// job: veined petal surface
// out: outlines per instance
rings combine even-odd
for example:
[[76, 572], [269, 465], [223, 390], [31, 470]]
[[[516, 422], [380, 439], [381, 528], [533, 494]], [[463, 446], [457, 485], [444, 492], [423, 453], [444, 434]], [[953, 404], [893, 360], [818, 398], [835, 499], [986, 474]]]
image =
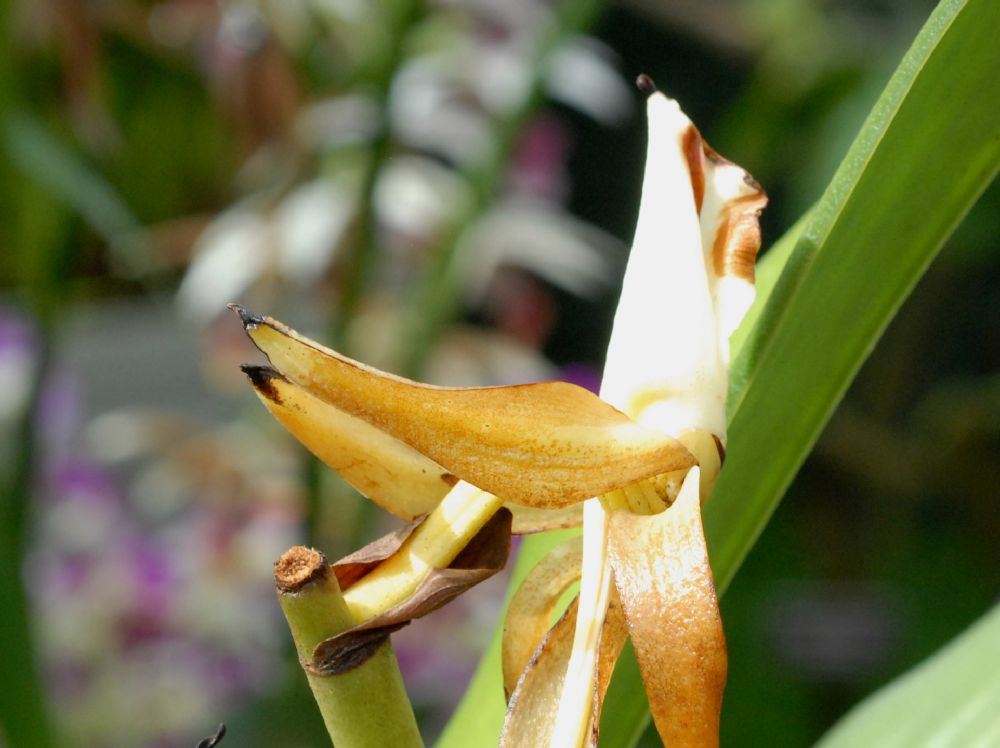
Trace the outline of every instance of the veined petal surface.
[[658, 515], [641, 516], [618, 510], [609, 513], [608, 549], [615, 580], [637, 656], [655, 724], [665, 746], [718, 746], [719, 720], [727, 667], [725, 641], [701, 523], [699, 495], [700, 470], [692, 468], [674, 505]]
[[311, 341], [273, 319], [257, 317], [237, 307], [249, 336], [282, 375], [319, 398], [402, 441], [457, 476], [505, 500], [537, 507], [564, 507], [641, 479], [693, 465], [694, 459], [678, 441], [656, 430], [645, 428], [583, 388], [560, 381], [507, 387], [445, 388], [418, 383], [368, 367]]
[[583, 554], [582, 538], [576, 537], [553, 549], [528, 573], [510, 602], [504, 625], [502, 649], [502, 664], [505, 695], [509, 698], [517, 682], [549, 628], [555, 608], [562, 594], [580, 577]]
[[456, 477], [414, 449], [365, 422], [312, 395], [305, 389], [285, 379], [276, 371], [267, 367], [244, 367], [261, 401], [280, 423], [320, 460], [340, 474], [346, 481], [385, 510], [407, 521], [429, 513], [458, 481]]

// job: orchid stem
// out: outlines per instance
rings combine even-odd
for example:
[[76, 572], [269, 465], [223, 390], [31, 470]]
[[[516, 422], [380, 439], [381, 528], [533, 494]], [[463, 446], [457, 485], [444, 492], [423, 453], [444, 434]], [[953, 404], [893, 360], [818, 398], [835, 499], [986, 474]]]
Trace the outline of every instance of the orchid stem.
[[315, 647], [327, 639], [353, 626], [356, 622], [345, 602], [337, 578], [323, 555], [317, 551], [299, 546], [286, 551], [275, 565], [275, 577], [279, 601], [288, 623], [311, 689], [333, 744], [338, 748], [379, 748], [386, 746], [422, 748], [423, 744], [391, 644], [387, 639], [368, 660], [353, 668], [333, 675], [313, 674], [307, 666], [312, 660]]

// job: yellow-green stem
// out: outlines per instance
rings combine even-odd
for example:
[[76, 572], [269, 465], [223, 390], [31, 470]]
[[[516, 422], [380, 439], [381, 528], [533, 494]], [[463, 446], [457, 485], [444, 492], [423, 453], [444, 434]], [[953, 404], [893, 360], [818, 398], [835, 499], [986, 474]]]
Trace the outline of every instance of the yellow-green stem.
[[[332, 741], [337, 748], [378, 748], [390, 746], [422, 748], [423, 744], [391, 645], [388, 639], [368, 660], [353, 669], [334, 675], [316, 675], [306, 670], [306, 675]], [[275, 566], [275, 574], [280, 604], [290, 627], [299, 657], [304, 664], [311, 661], [313, 651], [318, 644], [354, 625], [355, 620], [344, 601], [337, 579], [320, 552], [297, 546], [284, 554]]]

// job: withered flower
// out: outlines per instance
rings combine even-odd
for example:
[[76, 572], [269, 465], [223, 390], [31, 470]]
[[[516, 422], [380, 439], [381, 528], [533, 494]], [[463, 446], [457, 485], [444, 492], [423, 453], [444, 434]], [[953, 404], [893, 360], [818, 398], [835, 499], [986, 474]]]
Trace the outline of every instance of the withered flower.
[[[579, 524], [583, 504], [584, 542], [559, 549], [536, 569], [513, 600], [505, 634], [504, 684], [511, 701], [501, 744], [576, 746], [594, 742], [603, 692], [626, 635], [633, 639], [658, 730], [669, 745], [701, 745], [715, 742], [726, 664], [725, 647], [699, 513], [718, 472], [724, 445], [729, 338], [753, 299], [753, 266], [759, 243], [757, 217], [767, 199], [752, 177], [708, 148], [677, 104], [656, 91], [648, 77], [639, 78], [648, 97], [649, 147], [639, 221], [611, 340], [600, 398], [578, 387], [558, 382], [487, 388], [440, 388], [387, 374], [331, 351], [277, 322], [236, 307], [253, 342], [266, 354], [272, 366], [245, 368], [264, 404], [304, 445], [377, 504], [406, 520], [427, 516], [404, 540], [386, 546], [340, 579], [344, 597], [362, 632], [385, 623], [384, 634], [449, 599], [471, 582], [454, 580], [465, 549], [496, 535], [494, 515], [512, 512], [513, 532], [533, 532]], [[563, 591], [582, 574], [580, 598], [547, 634], [549, 617]], [[324, 653], [329, 663], [349, 655], [351, 632], [345, 632], [345, 646]]]
[[[601, 397], [641, 425], [678, 439], [697, 459], [700, 467], [668, 473], [628, 485], [585, 503], [583, 547], [572, 553], [561, 548], [536, 568], [512, 602], [504, 653], [505, 687], [511, 696], [502, 745], [596, 745], [601, 703], [626, 635], [632, 638], [656, 726], [666, 745], [712, 745], [718, 742], [718, 722], [726, 671], [726, 649], [701, 524], [700, 508], [710, 492], [720, 468], [726, 439], [725, 399], [728, 385], [729, 338], [754, 300], [754, 262], [760, 242], [758, 219], [767, 197], [748, 173], [711, 150], [677, 104], [659, 93], [648, 78], [641, 75], [638, 86], [648, 94], [649, 144], [638, 224], [608, 352]], [[583, 569], [579, 598], [534, 650], [523, 642], [520, 631], [539, 635], [539, 621], [548, 620], [558, 596], [576, 579], [573, 569]]]

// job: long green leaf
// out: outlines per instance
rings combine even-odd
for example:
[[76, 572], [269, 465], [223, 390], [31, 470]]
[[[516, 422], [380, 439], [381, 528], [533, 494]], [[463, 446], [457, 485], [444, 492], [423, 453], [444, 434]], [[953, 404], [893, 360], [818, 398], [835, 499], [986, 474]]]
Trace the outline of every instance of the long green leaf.
[[816, 208], [788, 263], [797, 271], [784, 274], [775, 285], [755, 331], [740, 354], [749, 357], [745, 387], [735, 392], [727, 463], [704, 518], [718, 586], [726, 587], [868, 353], [948, 236], [1000, 168], [1000, 51], [994, 33], [1000, 26], [1000, 5], [993, 0], [944, 0], [933, 13], [889, 83]]
[[[791, 250], [770, 262], [786, 266], [776, 285], [762, 287], [760, 316], [741, 346], [732, 393], [730, 439], [726, 466], [704, 517], [717, 585], [724, 590], [755, 541], [861, 363], [942, 244], [994, 176], [1000, 163], [1000, 59], [994, 33], [1000, 26], [1000, 4], [993, 0], [944, 0], [933, 13], [889, 83]], [[496, 700], [485, 700], [477, 687], [470, 691], [440, 747], [489, 745], [495, 742]], [[624, 746], [633, 740], [641, 716], [604, 715], [601, 741]], [[632, 668], [630, 676], [616, 679], [613, 688], [622, 690], [625, 702], [645, 699], [641, 683]]]
[[996, 606], [986, 615], [934, 656], [857, 706], [820, 741], [817, 748], [852, 748], [856, 746], [878, 746], [882, 748], [920, 748], [934, 746], [987, 746], [1000, 744], [1000, 719], [997, 708], [1000, 703], [1000, 671], [996, 666], [1000, 659], [1000, 606]]
[[[1000, 4], [992, 0], [944, 0], [930, 17], [879, 99], [822, 198], [810, 214], [776, 284], [762, 288], [763, 310], [741, 348], [731, 391], [729, 451], [725, 468], [705, 512], [705, 525], [717, 586], [725, 591], [864, 359], [943, 243], [1000, 167], [1000, 53], [994, 36], [1000, 25]], [[602, 733], [614, 742], [617, 732], [634, 733], [634, 726], [608, 718], [602, 724]], [[635, 699], [643, 698], [641, 682], [634, 678], [622, 685]]]

